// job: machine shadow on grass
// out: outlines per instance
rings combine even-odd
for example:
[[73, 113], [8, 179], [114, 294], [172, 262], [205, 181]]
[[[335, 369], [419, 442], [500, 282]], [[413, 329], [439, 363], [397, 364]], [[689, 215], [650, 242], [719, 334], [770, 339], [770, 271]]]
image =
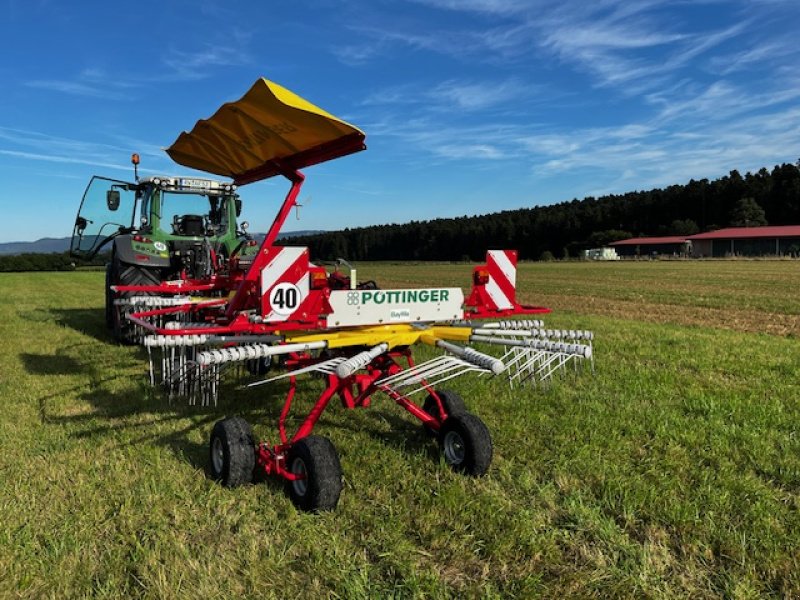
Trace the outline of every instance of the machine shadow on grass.
[[66, 309], [50, 309], [52, 316], [57, 324], [62, 325], [83, 334], [105, 343], [114, 343], [113, 336], [106, 326], [104, 314], [102, 308], [97, 309], [81, 308], [70, 308]]
[[[41, 424], [67, 427], [73, 437], [80, 439], [105, 436], [116, 433], [141, 431], [119, 445], [161, 444], [189, 464], [208, 473], [208, 448], [206, 440], [215, 422], [227, 416], [240, 415], [265, 434], [268, 441], [277, 442], [278, 433], [275, 427], [285, 399], [286, 387], [281, 381], [252, 390], [238, 388], [233, 382], [227, 384], [219, 404], [214, 407], [190, 406], [185, 398], [169, 399], [163, 391], [147, 385], [147, 354], [144, 349], [116, 345], [105, 327], [102, 311], [97, 309], [70, 309], [53, 311], [58, 322], [100, 342], [89, 341], [59, 348], [55, 354], [19, 353], [20, 358], [27, 372], [35, 377], [80, 376], [86, 383], [56, 391], [37, 398]], [[337, 396], [332, 399], [319, 424], [319, 432], [325, 436], [325, 430], [342, 430], [360, 433], [405, 452], [425, 448], [430, 460], [437, 462], [439, 454], [434, 444], [417, 423], [392, 413], [387, 404], [390, 400], [377, 393], [371, 408], [350, 411], [342, 407]], [[92, 406], [92, 412], [83, 414], [64, 414], [54, 406], [59, 399], [71, 396]], [[307, 380], [302, 383], [295, 403], [305, 405], [318, 394], [319, 381]], [[296, 405], [287, 424], [287, 435], [291, 437], [301, 421], [304, 410]], [[163, 432], [163, 425], [173, 423], [168, 432]], [[279, 487], [280, 481], [264, 478]]]

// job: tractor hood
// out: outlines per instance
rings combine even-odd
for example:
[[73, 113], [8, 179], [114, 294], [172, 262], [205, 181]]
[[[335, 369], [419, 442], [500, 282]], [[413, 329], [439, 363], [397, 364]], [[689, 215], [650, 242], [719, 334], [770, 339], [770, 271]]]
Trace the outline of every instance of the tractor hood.
[[224, 104], [210, 119], [199, 120], [190, 132], [183, 132], [166, 151], [175, 162], [188, 167], [232, 178], [236, 184], [241, 185], [281, 174], [290, 174], [295, 170], [360, 151], [366, 148], [364, 142], [365, 134], [357, 128], [321, 109], [274, 82], [260, 78], [240, 100]]

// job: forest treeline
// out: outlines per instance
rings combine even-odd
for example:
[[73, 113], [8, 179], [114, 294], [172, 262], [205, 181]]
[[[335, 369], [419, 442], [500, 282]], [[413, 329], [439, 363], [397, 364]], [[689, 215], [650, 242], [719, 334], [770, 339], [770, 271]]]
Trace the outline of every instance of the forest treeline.
[[[517, 248], [522, 259], [566, 258], [579, 256], [583, 250], [634, 236], [689, 235], [728, 226], [785, 225], [800, 224], [800, 164], [784, 164], [742, 176], [735, 170], [716, 180], [692, 180], [687, 184], [658, 189], [574, 200], [557, 204], [482, 215], [374, 226], [288, 238], [281, 243], [294, 246], [309, 246], [313, 259], [324, 260], [343, 258], [354, 260], [483, 260], [488, 248]], [[70, 257], [68, 253], [27, 253], [16, 255], [0, 255], [0, 271], [62, 271], [88, 265], [103, 265], [110, 259], [106, 252], [89, 262]]]
[[612, 241], [638, 236], [687, 235], [734, 225], [779, 225], [800, 224], [800, 161], [796, 164], [784, 164], [742, 176], [735, 170], [716, 180], [691, 180], [688, 184], [623, 194], [592, 197], [545, 206], [481, 215], [365, 227], [292, 238], [289, 243], [294, 246], [309, 246], [314, 259], [391, 260], [483, 260], [487, 248], [509, 248], [518, 250], [522, 259], [578, 256], [583, 250], [604, 245]]
[[48, 271], [69, 271], [84, 266], [98, 266], [105, 265], [110, 259], [110, 253], [97, 254], [91, 261], [81, 260], [70, 256], [68, 251], [63, 253], [27, 253], [12, 255], [0, 255], [0, 272]]

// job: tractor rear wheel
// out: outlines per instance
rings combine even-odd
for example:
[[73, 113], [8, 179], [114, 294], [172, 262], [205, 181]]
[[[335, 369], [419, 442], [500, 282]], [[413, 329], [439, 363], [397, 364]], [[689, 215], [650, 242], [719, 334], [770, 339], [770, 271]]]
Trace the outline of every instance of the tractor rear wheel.
[[[444, 409], [448, 416], [468, 412], [465, 403], [461, 396], [452, 390], [446, 390], [440, 389], [435, 391], [442, 403]], [[423, 410], [430, 415], [438, 420], [441, 418], [437, 402], [433, 395], [429, 393], [423, 404]], [[423, 427], [427, 433], [432, 436], [436, 435], [435, 431], [426, 425]]]
[[328, 439], [320, 436], [312, 435], [293, 443], [288, 453], [286, 465], [290, 472], [304, 477], [293, 481], [286, 480], [286, 490], [293, 503], [301, 510], [315, 512], [334, 509], [338, 502], [343, 485], [341, 467], [336, 449]]
[[[124, 264], [115, 257], [111, 269], [112, 279], [115, 285], [131, 285], [142, 286], [159, 285], [161, 281], [158, 273], [153, 270], [133, 265]], [[111, 312], [112, 322], [112, 332], [115, 339], [120, 343], [129, 345], [137, 342], [135, 326], [125, 317], [128, 313], [132, 312], [129, 306], [123, 305], [114, 305], [112, 300], [113, 308]], [[146, 292], [122, 292], [116, 296], [122, 299], [133, 296], [146, 296], [154, 294]]]
[[439, 433], [439, 442], [446, 462], [454, 471], [477, 477], [486, 474], [492, 460], [493, 450], [491, 436], [487, 426], [476, 416], [467, 412], [450, 416], [445, 421]]
[[113, 329], [114, 323], [114, 319], [113, 312], [115, 308], [114, 303], [115, 294], [111, 288], [113, 284], [113, 266], [111, 262], [106, 265], [105, 278], [105, 321], [108, 329]]
[[246, 420], [240, 417], [231, 417], [217, 422], [213, 428], [210, 440], [210, 471], [213, 479], [219, 481], [226, 487], [236, 487], [253, 481], [255, 462], [255, 443], [251, 427]]

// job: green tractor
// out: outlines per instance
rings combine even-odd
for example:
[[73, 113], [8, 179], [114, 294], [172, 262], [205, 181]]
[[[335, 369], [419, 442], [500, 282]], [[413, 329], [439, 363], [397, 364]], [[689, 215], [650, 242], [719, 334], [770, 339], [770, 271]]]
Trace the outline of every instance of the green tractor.
[[[85, 191], [77, 217], [71, 242], [71, 255], [82, 258], [91, 258], [110, 247], [111, 259], [106, 268], [105, 299], [105, 320], [115, 338], [122, 343], [137, 342], [137, 328], [124, 317], [135, 305], [154, 306], [154, 296], [165, 306], [182, 290], [191, 289], [193, 295], [222, 295], [232, 279], [248, 268], [258, 247], [246, 232], [247, 223], [243, 222], [239, 231], [237, 220], [241, 212], [241, 203], [234, 184], [198, 178], [153, 177], [137, 178], [135, 183], [94, 176]], [[116, 286], [135, 286], [140, 289], [118, 291]]]

